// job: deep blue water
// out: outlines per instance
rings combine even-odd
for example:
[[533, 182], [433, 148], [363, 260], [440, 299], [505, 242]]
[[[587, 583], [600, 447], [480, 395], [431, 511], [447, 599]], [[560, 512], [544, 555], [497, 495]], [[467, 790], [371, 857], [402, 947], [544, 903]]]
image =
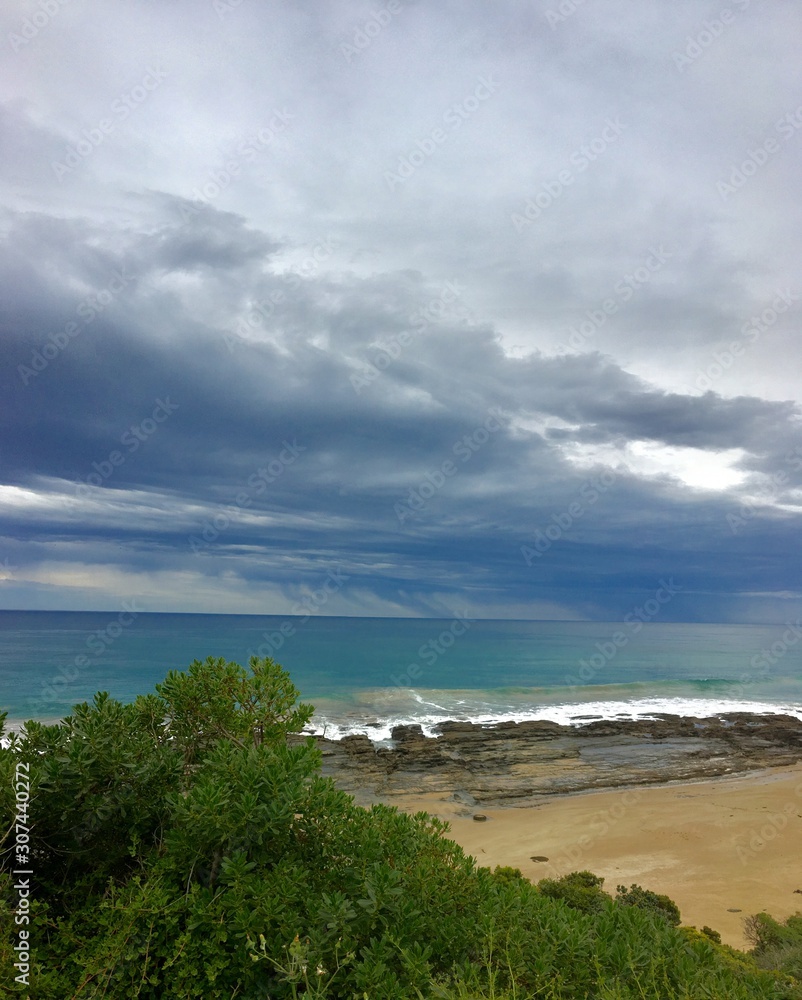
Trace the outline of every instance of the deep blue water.
[[271, 655], [290, 672], [303, 697], [317, 707], [316, 724], [333, 735], [356, 729], [384, 738], [393, 722], [417, 721], [429, 726], [447, 717], [487, 721], [508, 718], [549, 718], [567, 722], [581, 717], [635, 715], [661, 711], [699, 715], [727, 710], [790, 711], [802, 717], [802, 629], [771, 625], [492, 621], [463, 622], [456, 620], [250, 616], [135, 613], [0, 611], [0, 704], [12, 720], [58, 718], [100, 689], [124, 701], [152, 690], [170, 669], [185, 669], [193, 659], [214, 655], [245, 663], [251, 653]]

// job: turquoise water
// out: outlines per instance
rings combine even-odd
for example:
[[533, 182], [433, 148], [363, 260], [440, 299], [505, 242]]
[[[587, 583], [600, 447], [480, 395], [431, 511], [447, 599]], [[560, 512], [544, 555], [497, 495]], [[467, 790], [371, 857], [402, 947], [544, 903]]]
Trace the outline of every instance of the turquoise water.
[[183, 669], [194, 659], [214, 655], [245, 663], [251, 653], [271, 655], [289, 670], [304, 699], [316, 705], [315, 725], [331, 735], [363, 730], [380, 740], [396, 722], [420, 722], [427, 729], [446, 718], [493, 722], [504, 719], [549, 718], [569, 723], [591, 717], [632, 717], [661, 711], [694, 716], [732, 710], [791, 712], [802, 717], [802, 630], [799, 626], [510, 621], [251, 616], [139, 613], [125, 612], [0, 612], [0, 704], [12, 720], [58, 718], [101, 689], [124, 701], [151, 690], [169, 669]]

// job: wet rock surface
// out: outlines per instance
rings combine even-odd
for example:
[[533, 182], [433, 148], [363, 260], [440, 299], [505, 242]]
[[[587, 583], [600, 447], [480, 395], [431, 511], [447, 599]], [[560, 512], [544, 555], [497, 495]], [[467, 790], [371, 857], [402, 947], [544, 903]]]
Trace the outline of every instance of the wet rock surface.
[[323, 755], [323, 772], [363, 804], [376, 801], [392, 802], [401, 796], [434, 793], [462, 804], [468, 809], [474, 806], [526, 805], [546, 795], [737, 774], [768, 767], [785, 766], [802, 761], [802, 721], [790, 716], [737, 714], [704, 719], [664, 715], [653, 721], [597, 720], [573, 727], [550, 722], [504, 722], [490, 727], [462, 722], [443, 722], [431, 738], [424, 735], [419, 726], [399, 726], [392, 731], [392, 747], [377, 746], [365, 735], [352, 735], [337, 741], [316, 738]]

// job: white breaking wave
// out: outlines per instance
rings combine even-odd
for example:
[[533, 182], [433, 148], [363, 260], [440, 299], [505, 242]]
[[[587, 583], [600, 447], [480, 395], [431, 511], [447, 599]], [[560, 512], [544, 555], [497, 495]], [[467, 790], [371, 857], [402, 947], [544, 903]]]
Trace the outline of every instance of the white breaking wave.
[[676, 698], [657, 697], [623, 701], [594, 701], [524, 708], [489, 710], [478, 701], [473, 707], [463, 698], [449, 706], [438, 705], [414, 692], [409, 692], [420, 709], [400, 713], [394, 717], [370, 719], [357, 719], [349, 712], [349, 718], [338, 718], [316, 713], [305, 732], [336, 740], [348, 735], [365, 734], [375, 743], [384, 744], [391, 742], [392, 728], [402, 725], [420, 725], [425, 736], [437, 736], [436, 728], [445, 721], [471, 722], [478, 725], [490, 726], [502, 722], [546, 721], [576, 726], [599, 720], [651, 720], [663, 714], [685, 717], [713, 718], [736, 713], [789, 715], [802, 720], [802, 706], [798, 703], [780, 704], [743, 700]]

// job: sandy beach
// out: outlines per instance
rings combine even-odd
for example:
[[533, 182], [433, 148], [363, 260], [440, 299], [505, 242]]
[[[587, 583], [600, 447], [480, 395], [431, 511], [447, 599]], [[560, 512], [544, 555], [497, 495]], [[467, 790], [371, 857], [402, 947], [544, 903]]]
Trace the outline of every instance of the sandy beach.
[[763, 910], [782, 920], [802, 908], [802, 860], [802, 764], [740, 776], [648, 787], [635, 787], [544, 798], [534, 805], [480, 810], [488, 820], [476, 822], [460, 803], [436, 793], [398, 797], [395, 804], [409, 812], [424, 810], [449, 821], [452, 837], [483, 866], [507, 865], [519, 868], [532, 881], [586, 868], [605, 878], [605, 888], [613, 894], [617, 885], [636, 883], [657, 892], [668, 894], [680, 906], [683, 924], [711, 927], [721, 933], [723, 941], [739, 948], [749, 947], [741, 928], [744, 916]]

